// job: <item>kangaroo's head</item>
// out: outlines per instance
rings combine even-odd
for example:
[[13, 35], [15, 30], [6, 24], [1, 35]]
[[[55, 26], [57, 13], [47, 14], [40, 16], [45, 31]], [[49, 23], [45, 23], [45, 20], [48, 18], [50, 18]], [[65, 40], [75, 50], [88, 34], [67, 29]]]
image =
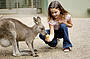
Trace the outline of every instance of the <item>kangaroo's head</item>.
[[34, 29], [37, 30], [35, 31], [44, 35], [46, 34], [44, 25], [42, 24], [41, 19], [39, 16], [37, 18], [33, 17], [34, 22], [35, 24]]

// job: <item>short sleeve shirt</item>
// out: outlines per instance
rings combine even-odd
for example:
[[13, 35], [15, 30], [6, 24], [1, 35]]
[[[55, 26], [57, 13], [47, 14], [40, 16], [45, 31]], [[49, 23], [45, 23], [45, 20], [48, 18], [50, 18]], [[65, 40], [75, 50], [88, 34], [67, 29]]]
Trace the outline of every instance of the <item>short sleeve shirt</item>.
[[[50, 25], [53, 25], [55, 30], [58, 30], [60, 28], [59, 23], [59, 22], [52, 19], [48, 22]], [[71, 15], [69, 14], [68, 13], [65, 17], [65, 20], [68, 21], [71, 19]]]

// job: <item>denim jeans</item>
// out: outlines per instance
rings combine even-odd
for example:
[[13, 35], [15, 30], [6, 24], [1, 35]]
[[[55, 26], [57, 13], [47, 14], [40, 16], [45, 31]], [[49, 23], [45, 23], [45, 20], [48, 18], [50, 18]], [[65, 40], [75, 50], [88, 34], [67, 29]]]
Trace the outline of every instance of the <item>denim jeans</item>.
[[[50, 42], [45, 41], [45, 35], [44, 37], [41, 33], [39, 36], [45, 43], [52, 47], [55, 47], [57, 44], [57, 38], [63, 38], [63, 48], [73, 47], [72, 46], [72, 45], [69, 39], [68, 30], [68, 26], [67, 28], [66, 24], [60, 24], [60, 26], [59, 30], [54, 30], [54, 35], [55, 35], [53, 40]], [[49, 29], [45, 31], [48, 32], [46, 33], [50, 34], [50, 30]]]

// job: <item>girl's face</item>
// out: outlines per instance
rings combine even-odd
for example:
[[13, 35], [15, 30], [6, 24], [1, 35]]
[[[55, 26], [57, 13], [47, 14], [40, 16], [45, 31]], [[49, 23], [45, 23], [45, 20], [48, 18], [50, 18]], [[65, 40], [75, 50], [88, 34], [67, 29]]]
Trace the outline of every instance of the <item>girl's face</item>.
[[54, 18], [58, 18], [60, 16], [60, 12], [59, 8], [55, 9], [57, 8], [50, 8], [51, 14]]

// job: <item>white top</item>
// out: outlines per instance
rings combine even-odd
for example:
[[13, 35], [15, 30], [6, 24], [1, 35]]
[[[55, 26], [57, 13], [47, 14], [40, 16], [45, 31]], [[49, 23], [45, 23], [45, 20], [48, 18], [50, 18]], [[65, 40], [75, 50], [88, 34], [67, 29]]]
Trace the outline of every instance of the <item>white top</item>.
[[[55, 30], [58, 30], [60, 28], [59, 23], [59, 22], [52, 19], [48, 22], [50, 25], [53, 25]], [[69, 21], [71, 19], [71, 15], [69, 14], [68, 13], [65, 17], [65, 21]]]

